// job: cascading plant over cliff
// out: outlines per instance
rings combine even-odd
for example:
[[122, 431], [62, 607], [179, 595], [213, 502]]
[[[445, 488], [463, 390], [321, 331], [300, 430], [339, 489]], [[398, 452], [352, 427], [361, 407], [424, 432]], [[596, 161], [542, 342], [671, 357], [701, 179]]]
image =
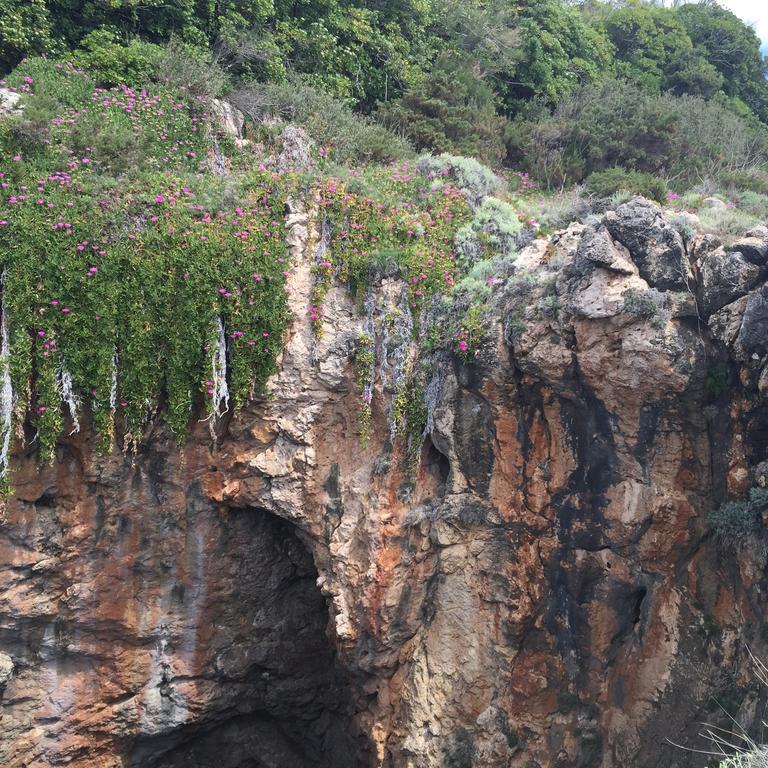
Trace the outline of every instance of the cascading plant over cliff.
[[[50, 460], [62, 429], [78, 430], [85, 412], [107, 451], [117, 433], [122, 444], [135, 447], [148, 423], [160, 412], [181, 441], [194, 415], [216, 419], [261, 391], [280, 353], [287, 316], [286, 280], [291, 268], [286, 251], [285, 211], [288, 199], [316, 208], [332, 233], [332, 250], [315, 264], [314, 303], [306, 309], [322, 328], [323, 296], [332, 279], [340, 279], [361, 295], [371, 272], [395, 267], [409, 284], [410, 308], [415, 312], [436, 292], [448, 293], [456, 279], [454, 232], [471, 217], [465, 194], [450, 183], [447, 166], [425, 173], [409, 166], [380, 169], [344, 181], [301, 178], [294, 173], [270, 171], [246, 145], [223, 133], [201, 102], [161, 89], [151, 92], [124, 86], [101, 90], [86, 73], [67, 65], [34, 59], [23, 63], [7, 82], [12, 91], [23, 94], [24, 113], [2, 124], [4, 155], [0, 233], [3, 273], [4, 359], [9, 382], [3, 387], [3, 462], [11, 449], [11, 436], [38, 443], [42, 460]], [[207, 168], [221, 166], [222, 147], [230, 152], [228, 173], [212, 174]]]

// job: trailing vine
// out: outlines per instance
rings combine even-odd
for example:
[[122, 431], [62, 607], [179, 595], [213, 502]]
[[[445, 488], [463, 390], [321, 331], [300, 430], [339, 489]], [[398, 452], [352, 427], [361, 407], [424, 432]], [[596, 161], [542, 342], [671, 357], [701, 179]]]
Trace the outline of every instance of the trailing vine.
[[376, 359], [374, 341], [372, 337], [366, 334], [362, 334], [358, 337], [355, 355], [355, 381], [361, 392], [361, 402], [359, 420], [359, 429], [360, 441], [363, 446], [367, 444], [370, 434], [372, 411], [371, 403]]

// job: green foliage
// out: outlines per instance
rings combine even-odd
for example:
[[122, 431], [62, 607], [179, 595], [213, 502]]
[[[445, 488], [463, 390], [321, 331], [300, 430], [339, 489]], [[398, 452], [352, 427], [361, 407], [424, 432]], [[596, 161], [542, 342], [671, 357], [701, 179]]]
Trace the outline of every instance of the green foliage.
[[326, 181], [321, 190], [321, 203], [330, 222], [333, 235], [328, 265], [354, 293], [360, 294], [380, 266], [379, 253], [395, 259], [400, 273], [408, 283], [411, 309], [419, 309], [433, 295], [450, 291], [456, 279], [456, 266], [453, 242], [456, 230], [469, 220], [470, 212], [464, 194], [457, 188], [444, 183], [427, 190], [429, 176], [407, 162], [397, 166], [369, 170], [365, 172], [366, 188], [376, 194], [357, 195], [339, 179]]
[[465, 268], [494, 254], [499, 254], [505, 257], [510, 255], [516, 248], [516, 239], [523, 228], [516, 211], [510, 204], [493, 197], [486, 197], [477, 209], [471, 222], [457, 231], [455, 237], [459, 262]]
[[768, 119], [768, 86], [765, 79], [765, 66], [760, 48], [760, 41], [752, 27], [746, 24], [730, 11], [715, 3], [687, 3], [677, 8], [677, 15], [687, 31], [696, 48], [721, 75], [723, 92], [744, 101], [762, 120]]
[[739, 237], [757, 225], [765, 221], [765, 215], [763, 211], [759, 216], [731, 205], [725, 208], [714, 208], [704, 207], [698, 211], [701, 229], [706, 232], [715, 233], [727, 239]]
[[395, 426], [396, 435], [405, 441], [405, 452], [409, 470], [414, 474], [418, 468], [427, 420], [427, 411], [424, 396], [423, 383], [413, 371], [407, 371], [403, 382], [393, 398], [391, 418]]
[[23, 56], [37, 54], [50, 50], [53, 46], [52, 24], [46, 0], [0, 0], [0, 73], [7, 71], [17, 64]]
[[705, 379], [705, 392], [709, 400], [717, 400], [728, 392], [730, 376], [729, 368], [726, 363], [721, 362], [710, 366]]
[[129, 44], [122, 44], [116, 32], [106, 28], [101, 28], [90, 33], [83, 38], [78, 49], [74, 53], [72, 57], [74, 64], [89, 71], [99, 82], [109, 86], [120, 84], [143, 84], [149, 82], [162, 59], [163, 51], [160, 46], [134, 39]]
[[628, 171], [620, 167], [617, 167], [594, 172], [587, 177], [585, 187], [587, 192], [601, 198], [607, 198], [620, 191], [642, 196], [660, 202], [665, 199], [668, 189], [664, 180], [651, 174], [635, 171]]
[[485, 336], [485, 325], [484, 320], [486, 315], [485, 308], [482, 304], [472, 304], [467, 310], [460, 323], [459, 329], [455, 335], [455, 350], [458, 355], [465, 363], [469, 363], [479, 355], [482, 342]]
[[407, 159], [414, 153], [407, 141], [366, 117], [355, 113], [347, 104], [298, 78], [290, 78], [286, 81], [278, 83], [251, 83], [241, 88], [231, 96], [231, 100], [258, 124], [278, 118], [301, 125], [320, 146], [327, 157], [341, 164], [352, 164], [364, 162], [387, 162]]
[[693, 46], [684, 26], [678, 18], [676, 10], [647, 4], [635, 4], [615, 9], [605, 20], [604, 27], [615, 49], [617, 60], [616, 68], [619, 75], [637, 83], [647, 90], [656, 92], [669, 89], [673, 78], [682, 65], [693, 69], [712, 66], [700, 57], [694, 62], [689, 61]]
[[[65, 102], [50, 123], [47, 142], [36, 155], [15, 154], [13, 133], [4, 137], [3, 196], [0, 206], [0, 250], [5, 283], [3, 303], [10, 344], [10, 375], [18, 404], [15, 419], [35, 427], [42, 457], [50, 459], [63, 424], [62, 399], [70, 401], [69, 416], [76, 419], [78, 408], [87, 408], [104, 446], [110, 443], [116, 425], [128, 444], [139, 441], [144, 425], [164, 403], [165, 418], [178, 438], [183, 438], [195, 408], [206, 402], [209, 413], [224, 407], [229, 400], [238, 407], [259, 390], [273, 370], [287, 316], [283, 211], [292, 180], [252, 171], [237, 179], [237, 207], [206, 206], [201, 203], [225, 199], [232, 181], [194, 174], [208, 149], [204, 117], [171, 93], [137, 94], [126, 87], [100, 92], [81, 72], [49, 63], [44, 81], [49, 89], [58, 77]], [[125, 150], [123, 145], [80, 147], [86, 136], [98, 137], [100, 125], [117, 126], [126, 119], [142, 151], [118, 180], [105, 174], [117, 170], [112, 152]], [[68, 82], [82, 79], [95, 96], [74, 107], [68, 106], [78, 88]], [[13, 77], [23, 80], [27, 71], [41, 72], [41, 62], [32, 62]], [[43, 96], [32, 93], [29, 103]]]
[[646, 291], [641, 291], [631, 288], [623, 292], [623, 303], [622, 310], [629, 315], [637, 319], [652, 320], [659, 318], [661, 310], [661, 302], [664, 298], [663, 295], [659, 294], [652, 290]]
[[516, 126], [517, 151], [512, 154], [531, 169], [536, 177], [558, 187], [566, 181], [580, 181], [596, 171], [617, 167], [650, 173], [660, 177], [676, 177], [683, 184], [764, 165], [768, 160], [768, 132], [764, 126], [742, 119], [724, 104], [691, 96], [677, 97], [670, 94], [655, 95], [636, 85], [618, 81], [607, 81], [601, 85], [584, 88], [559, 104], [552, 115], [539, 115], [530, 120], [519, 120]]
[[750, 490], [749, 498], [746, 500], [725, 502], [710, 513], [709, 518], [710, 525], [715, 535], [720, 541], [729, 546], [738, 547], [745, 546], [751, 535], [759, 531], [761, 526], [761, 513], [768, 508], [768, 489], [755, 487]]
[[372, 414], [371, 401], [376, 358], [374, 340], [365, 333], [358, 337], [355, 353], [355, 382], [361, 392], [362, 398], [359, 419], [359, 430], [361, 445], [366, 445], [370, 437], [371, 419]]
[[394, 131], [407, 137], [416, 149], [473, 156], [494, 167], [500, 166], [506, 154], [504, 139], [507, 121], [496, 113], [493, 90], [464, 60], [443, 56], [431, 72], [405, 92], [402, 98], [383, 104], [377, 112], [377, 119]]
[[539, 0], [531, 3], [522, 3], [518, 19], [521, 40], [520, 45], [521, 61], [511, 77], [500, 79], [500, 88], [505, 105], [512, 112], [521, 111], [523, 101], [541, 95], [551, 101], [557, 101], [570, 93], [580, 85], [598, 81], [610, 73], [612, 66], [611, 44], [601, 30], [590, 27], [577, 8], [557, 0]]
[[429, 178], [436, 179], [447, 176], [451, 178], [455, 183], [466, 195], [470, 203], [473, 207], [479, 204], [484, 197], [496, 194], [503, 188], [503, 181], [489, 169], [474, 159], [445, 153], [436, 157], [428, 156], [422, 156], [418, 161], [418, 169]]
[[215, 60], [209, 50], [188, 44], [174, 37], [163, 50], [163, 54], [156, 63], [154, 77], [157, 81], [167, 87], [196, 99], [209, 99], [221, 96], [229, 87], [229, 76]]

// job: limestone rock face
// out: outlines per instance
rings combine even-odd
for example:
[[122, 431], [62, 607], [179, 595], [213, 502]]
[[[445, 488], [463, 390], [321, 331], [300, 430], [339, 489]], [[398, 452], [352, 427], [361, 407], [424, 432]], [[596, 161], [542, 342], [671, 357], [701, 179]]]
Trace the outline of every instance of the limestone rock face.
[[642, 198], [635, 198], [619, 206], [615, 212], [609, 211], [605, 217], [605, 223], [612, 237], [628, 249], [642, 276], [652, 286], [663, 290], [684, 289], [691, 283], [690, 267], [681, 235], [664, 219], [658, 206]]
[[[701, 721], [730, 725], [718, 701], [747, 729], [765, 719], [765, 696], [754, 679], [749, 653], [767, 659], [765, 539], [728, 551], [711, 536], [706, 514], [724, 500], [765, 483], [768, 422], [764, 397], [768, 328], [764, 275], [752, 276], [708, 319], [698, 312], [701, 273], [683, 243], [651, 202], [634, 200], [597, 224], [579, 225], [525, 248], [513, 278], [497, 287], [483, 351], [469, 364], [445, 351], [430, 353], [425, 391], [427, 425], [416, 463], [388, 419], [403, 367], [417, 352], [400, 283], [386, 278], [370, 292], [363, 316], [342, 287], [330, 290], [321, 338], [315, 337], [304, 314], [312, 292], [312, 262], [325, 240], [312, 208], [291, 200], [288, 214], [293, 320], [268, 397], [215, 424], [200, 423], [182, 448], [157, 424], [137, 456], [97, 455], [87, 429], [62, 439], [54, 466], [40, 466], [32, 450], [17, 450], [13, 493], [0, 513], [0, 764], [11, 768], [344, 767], [353, 768], [704, 768]], [[353, 349], [362, 332], [373, 336], [378, 364], [373, 390], [370, 440], [361, 446], [358, 426], [362, 397], [354, 383]]]
[[698, 255], [700, 306], [702, 313], [708, 315], [746, 294], [759, 282], [762, 272], [760, 267], [750, 262], [738, 251], [726, 251], [719, 246]]
[[15, 91], [12, 91], [7, 88], [0, 88], [0, 116], [13, 116], [21, 114], [22, 110], [19, 104], [21, 98], [21, 94]]

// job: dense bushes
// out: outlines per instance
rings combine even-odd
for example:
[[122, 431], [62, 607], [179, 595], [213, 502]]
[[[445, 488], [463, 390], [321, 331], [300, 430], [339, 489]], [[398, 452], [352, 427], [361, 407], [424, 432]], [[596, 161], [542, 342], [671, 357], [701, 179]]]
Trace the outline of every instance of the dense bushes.
[[[593, 172], [620, 167], [628, 171], [650, 173], [681, 185], [743, 171], [766, 161], [765, 137], [755, 117], [768, 121], [768, 91], [758, 38], [738, 17], [712, 3], [690, 3], [667, 9], [650, 2], [618, 4], [595, 0], [577, 5], [561, 0], [505, 3], [501, 0], [415, 0], [371, 4], [356, 0], [308, 0], [297, 6], [277, 0], [137, 4], [131, 0], [81, 3], [74, 14], [71, 2], [0, 0], [0, 68], [9, 68], [26, 53], [45, 50], [89, 69], [102, 84], [159, 82], [205, 99], [250, 82], [253, 113], [267, 110], [304, 123], [319, 144], [335, 147], [335, 158], [343, 164], [395, 158], [409, 148], [477, 157], [493, 167], [523, 165], [553, 187], [582, 181]], [[352, 120], [351, 108], [376, 120]]]
[[493, 91], [465, 62], [451, 58], [442, 60], [424, 79], [407, 91], [400, 99], [386, 103], [378, 110], [377, 119], [394, 131], [407, 137], [417, 149], [473, 156], [494, 167], [498, 167], [505, 160], [506, 150], [504, 142], [507, 120], [496, 114]]
[[122, 83], [137, 84], [149, 82], [156, 71], [163, 56], [163, 50], [160, 46], [135, 39], [126, 45], [121, 44], [115, 32], [108, 29], [97, 29], [85, 36], [72, 57], [75, 65], [85, 69], [101, 83], [108, 86], [112, 86]]
[[651, 174], [635, 171], [628, 171], [620, 167], [616, 167], [600, 171], [595, 171], [587, 177], [585, 187], [587, 192], [598, 197], [607, 198], [620, 191], [642, 196], [657, 201], [662, 201], [667, 193], [667, 186], [664, 180]]
[[585, 87], [560, 103], [551, 115], [541, 112], [530, 119], [519, 119], [515, 127], [519, 160], [531, 168], [535, 176], [554, 186], [582, 179], [595, 172], [619, 166], [676, 180], [678, 186], [765, 165], [768, 160], [768, 129], [761, 124], [742, 119], [723, 104], [691, 96], [677, 97], [670, 94], [655, 95], [632, 83], [612, 80], [597, 86]]
[[408, 158], [414, 154], [407, 141], [368, 118], [355, 112], [343, 102], [297, 78], [292, 78], [283, 83], [251, 83], [239, 89], [229, 96], [232, 102], [258, 124], [277, 118], [302, 124], [327, 156], [341, 164], [389, 161]]
[[[286, 317], [284, 209], [292, 178], [254, 172], [230, 181], [199, 173], [211, 146], [205, 116], [198, 104], [181, 100], [176, 93], [135, 91], [126, 86], [101, 91], [84, 72], [47, 62], [31, 61], [9, 80], [29, 85], [28, 104], [44, 98], [54, 108], [44, 140], [34, 152], [30, 136], [20, 148], [18, 132], [8, 131], [1, 137], [3, 201], [0, 205], [0, 247], [3, 275], [3, 389], [16, 394], [10, 404], [4, 394], [0, 445], [16, 428], [10, 419], [30, 421], [43, 457], [50, 457], [63, 424], [62, 401], [75, 425], [82, 408], [88, 409], [97, 432], [108, 445], [117, 423], [126, 442], [138, 441], [145, 423], [164, 404], [167, 422], [179, 437], [186, 432], [194, 404], [206, 401], [209, 413], [242, 402], [273, 372]], [[121, 162], [127, 140], [135, 151], [131, 164]], [[63, 101], [56, 102], [50, 94], [59, 91]], [[226, 202], [233, 191], [236, 202]]]

